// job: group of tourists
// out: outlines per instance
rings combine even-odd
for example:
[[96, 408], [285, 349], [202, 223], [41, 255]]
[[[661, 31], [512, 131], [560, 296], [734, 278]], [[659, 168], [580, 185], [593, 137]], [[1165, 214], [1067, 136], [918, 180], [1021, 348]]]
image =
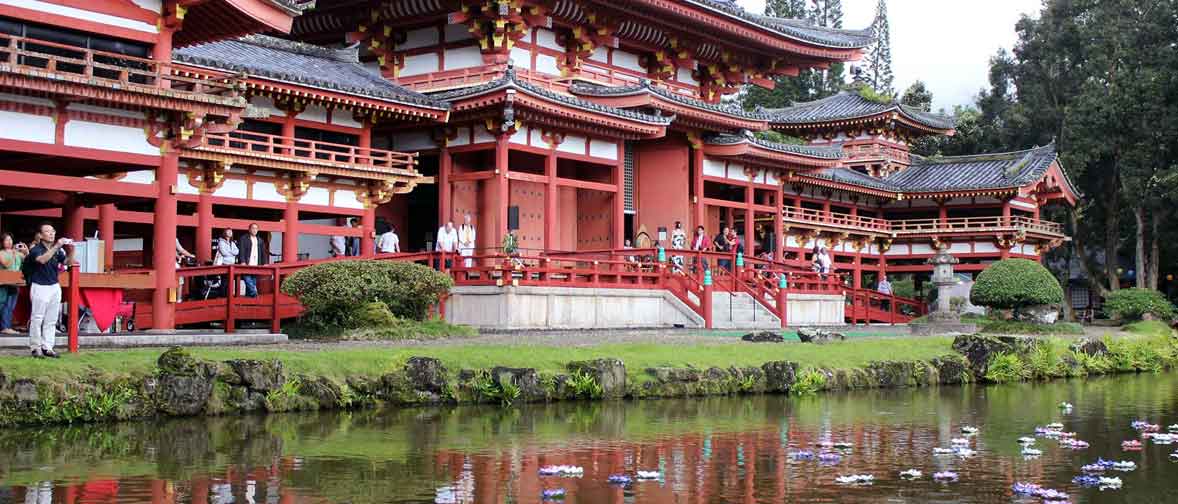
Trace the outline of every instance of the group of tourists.
[[[61, 311], [62, 293], [58, 278], [60, 273], [72, 262], [74, 251], [73, 240], [67, 237], [57, 238], [55, 228], [50, 224], [44, 223], [39, 226], [32, 244], [18, 243], [10, 233], [2, 234], [3, 247], [0, 251], [0, 265], [4, 270], [21, 272], [25, 284], [28, 288], [31, 306], [28, 326], [30, 351], [34, 358], [57, 358], [58, 354], [54, 350], [57, 321]], [[0, 304], [0, 332], [7, 334], [18, 334], [13, 327], [13, 314], [17, 302], [19, 285], [4, 285], [0, 290], [3, 300]]]
[[[470, 214], [465, 214], [463, 223], [460, 227], [455, 228], [453, 221], [448, 221], [438, 229], [434, 249], [435, 251], [450, 254], [456, 253], [463, 257], [463, 267], [468, 268], [473, 267], [473, 256], [475, 251], [476, 231], [472, 223]], [[445, 258], [445, 268], [451, 268], [453, 264], [451, 258]]]

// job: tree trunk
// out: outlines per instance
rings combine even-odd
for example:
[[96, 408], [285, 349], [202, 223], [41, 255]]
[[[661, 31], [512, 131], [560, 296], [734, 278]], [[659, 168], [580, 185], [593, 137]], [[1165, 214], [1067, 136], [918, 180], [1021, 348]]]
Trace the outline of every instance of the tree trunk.
[[1160, 271], [1160, 254], [1159, 231], [1160, 211], [1155, 209], [1151, 214], [1150, 251], [1148, 265], [1149, 276], [1148, 281], [1148, 288], [1158, 290]]
[[1148, 276], [1146, 254], [1146, 241], [1145, 237], [1146, 227], [1144, 212], [1144, 208], [1140, 205], [1136, 205], [1132, 208], [1135, 220], [1135, 266], [1136, 272], [1134, 280], [1136, 288], [1146, 288]]
[[1105, 256], [1104, 260], [1109, 292], [1119, 290], [1120, 280], [1117, 272], [1118, 264], [1119, 219], [1117, 214], [1119, 205], [1117, 192], [1113, 191], [1110, 204], [1106, 208], [1105, 221], [1104, 225], [1105, 239], [1104, 248]]
[[1089, 256], [1087, 252], [1085, 243], [1079, 228], [1079, 221], [1078, 212], [1073, 208], [1068, 210], [1068, 215], [1070, 220], [1072, 232], [1072, 245], [1080, 265], [1090, 286], [1096, 290], [1098, 295], [1103, 298], [1107, 295], [1108, 291], [1107, 287], [1100, 278], [1098, 273], [1089, 260]]

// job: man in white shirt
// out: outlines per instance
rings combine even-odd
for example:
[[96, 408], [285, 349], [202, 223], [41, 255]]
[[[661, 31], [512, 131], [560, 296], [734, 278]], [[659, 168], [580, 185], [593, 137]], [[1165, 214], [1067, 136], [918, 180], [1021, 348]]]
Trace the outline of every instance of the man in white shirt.
[[383, 253], [399, 253], [399, 238], [395, 232], [395, 227], [390, 224], [388, 231], [380, 235], [378, 242], [378, 249]]
[[459, 252], [464, 258], [464, 267], [469, 268], [474, 264], [470, 256], [473, 256], [475, 249], [476, 232], [471, 223], [471, 218], [470, 214], [464, 214], [464, 223], [459, 230], [458, 235], [458, 242]]
[[[457, 250], [459, 239], [457, 231], [452, 221], [448, 221], [446, 225], [439, 228], [435, 246], [435, 251], [444, 252], [448, 254], [454, 254]], [[452, 261], [448, 256], [445, 261], [445, 268], [452, 268]]]
[[340, 235], [331, 236], [330, 248], [331, 246], [330, 253], [332, 257], [342, 257], [346, 255], [346, 241], [344, 236]]

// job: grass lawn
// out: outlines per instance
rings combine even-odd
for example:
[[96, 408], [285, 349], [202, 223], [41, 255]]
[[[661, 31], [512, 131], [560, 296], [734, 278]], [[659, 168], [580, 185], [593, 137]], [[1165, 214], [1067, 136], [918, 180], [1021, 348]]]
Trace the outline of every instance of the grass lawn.
[[[824, 345], [785, 344], [734, 344], [698, 345], [637, 343], [579, 347], [524, 345], [466, 345], [408, 348], [379, 347], [327, 349], [314, 351], [272, 350], [239, 350], [231, 348], [192, 348], [191, 353], [197, 357], [212, 360], [245, 359], [281, 359], [288, 372], [342, 378], [351, 375], [377, 376], [400, 369], [409, 356], [438, 357], [453, 374], [462, 369], [475, 369], [499, 366], [534, 368], [541, 372], [562, 372], [569, 361], [609, 357], [622, 359], [631, 375], [637, 375], [649, 367], [698, 367], [759, 366], [768, 361], [785, 360], [796, 362], [805, 367], [852, 368], [874, 361], [891, 360], [921, 360], [952, 353], [950, 337], [894, 337], [874, 339], [860, 339]], [[60, 360], [36, 360], [23, 356], [0, 356], [0, 372], [11, 378], [72, 379], [94, 373], [113, 377], [152, 372], [163, 349], [130, 349], [117, 351], [84, 352], [78, 355], [64, 355]]]

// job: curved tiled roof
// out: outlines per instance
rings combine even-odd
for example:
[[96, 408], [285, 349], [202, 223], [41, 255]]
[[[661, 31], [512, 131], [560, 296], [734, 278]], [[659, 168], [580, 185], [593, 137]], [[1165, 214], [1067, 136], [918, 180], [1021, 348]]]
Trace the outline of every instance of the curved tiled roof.
[[598, 104], [569, 95], [553, 91], [516, 78], [516, 73], [513, 66], [509, 64], [503, 75], [491, 81], [476, 85], [442, 92], [429, 95], [432, 99], [448, 102], [509, 88], [525, 92], [534, 96], [591, 112], [607, 114], [626, 119], [645, 123], [663, 126], [668, 125], [674, 120], [674, 116], [665, 116], [650, 114]]
[[844, 49], [865, 48], [874, 41], [870, 28], [859, 30], [845, 30], [817, 26], [806, 20], [780, 18], [751, 13], [732, 3], [719, 0], [687, 0], [687, 3], [698, 5], [771, 31], [792, 39], [816, 45]]
[[835, 147], [819, 147], [796, 144], [777, 143], [764, 140], [749, 134], [719, 134], [705, 137], [705, 143], [716, 145], [732, 145], [747, 142], [772, 151], [824, 159], [840, 159], [842, 155], [842, 149]]
[[896, 112], [915, 122], [931, 129], [944, 130], [954, 129], [954, 122], [952, 118], [922, 111], [916, 108], [894, 102], [888, 103], [881, 103], [869, 100], [854, 91], [843, 91], [832, 96], [808, 102], [798, 102], [789, 107], [774, 109], [762, 109], [770, 118], [770, 122], [779, 124], [800, 125], [869, 117], [892, 112]]
[[875, 177], [844, 167], [836, 167], [804, 173], [807, 176], [825, 179], [836, 182], [854, 185], [883, 191], [896, 192], [902, 192], [902, 189], [887, 179], [882, 179]]
[[1033, 183], [1043, 176], [1058, 156], [1053, 142], [1045, 146], [1019, 151], [1003, 153], [945, 157], [924, 157], [911, 155], [912, 164], [906, 169], [887, 178], [887, 180], [901, 186], [905, 192], [936, 192], [956, 190], [967, 190], [1017, 188]]
[[729, 116], [747, 120], [764, 121], [769, 118], [766, 114], [754, 111], [748, 111], [736, 106], [720, 103], [711, 103], [685, 96], [655, 85], [647, 79], [642, 79], [639, 83], [628, 86], [609, 86], [580, 82], [572, 84], [569, 89], [571, 93], [582, 96], [611, 97], [640, 95], [649, 93], [679, 104], [706, 111], [724, 114]]
[[378, 74], [359, 63], [356, 49], [334, 49], [260, 35], [251, 35], [237, 39], [220, 41], [176, 49], [173, 53], [173, 60], [186, 64], [246, 74], [288, 83], [335, 91], [399, 103], [444, 110], [447, 105], [421, 94], [391, 83]]

